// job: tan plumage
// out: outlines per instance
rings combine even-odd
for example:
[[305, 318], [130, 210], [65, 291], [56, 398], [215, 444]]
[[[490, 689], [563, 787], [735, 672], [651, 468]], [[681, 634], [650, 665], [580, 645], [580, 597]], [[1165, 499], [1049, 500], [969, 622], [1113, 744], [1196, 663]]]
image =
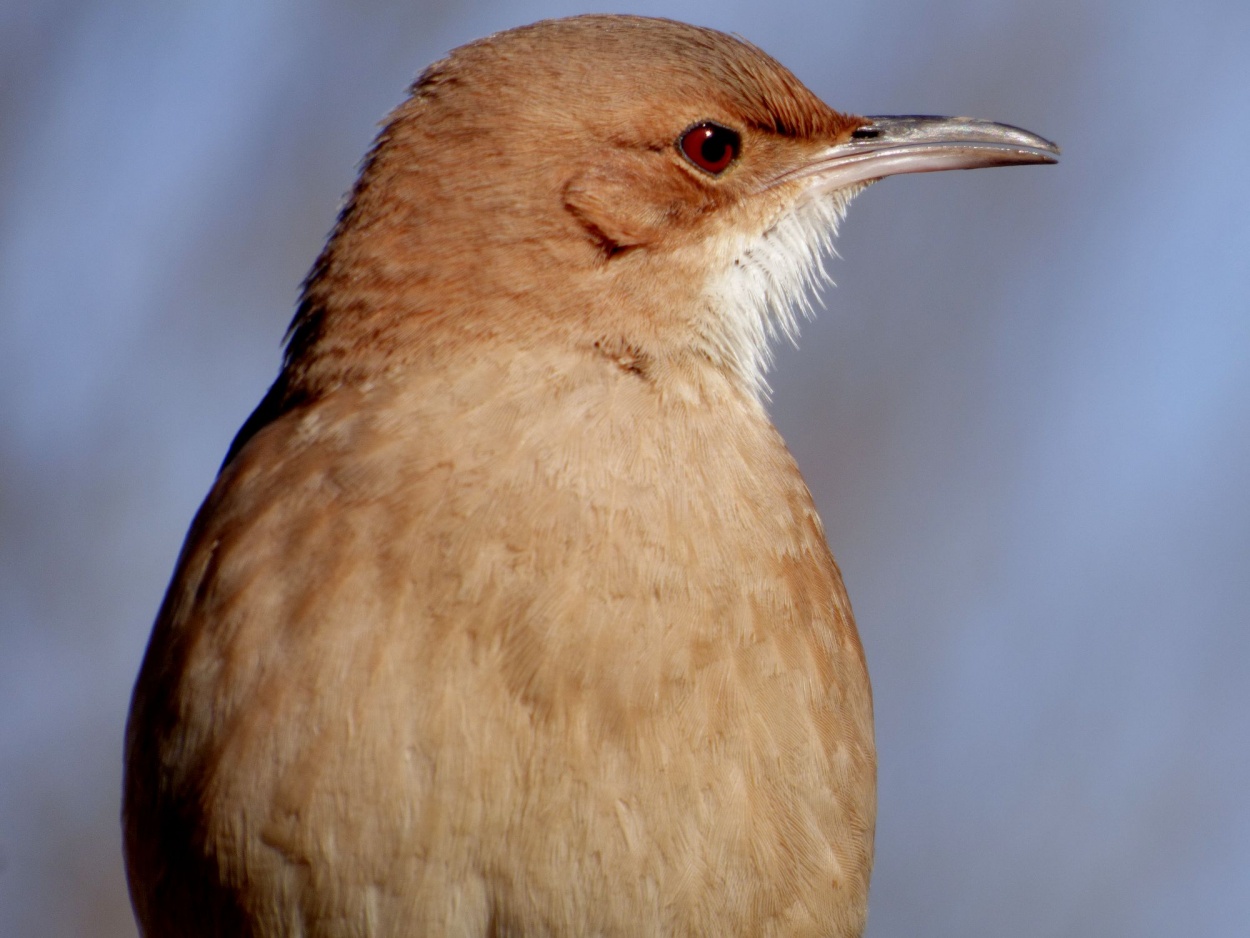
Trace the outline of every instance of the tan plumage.
[[[717, 33], [662, 21], [593, 16], [510, 31], [464, 48], [427, 70], [387, 125], [305, 290], [281, 377], [241, 434], [187, 538], [138, 680], [128, 729], [124, 832], [132, 896], [146, 936], [860, 935], [865, 919], [875, 808], [871, 692], [849, 605], [806, 486], [758, 399], [769, 319], [811, 271], [813, 218], [825, 229], [863, 178], [820, 192], [800, 173], [868, 122], [834, 113], [759, 50]], [[710, 119], [741, 134], [741, 157], [720, 177], [699, 169], [673, 146], [688, 126]], [[799, 233], [799, 258], [760, 266]]]

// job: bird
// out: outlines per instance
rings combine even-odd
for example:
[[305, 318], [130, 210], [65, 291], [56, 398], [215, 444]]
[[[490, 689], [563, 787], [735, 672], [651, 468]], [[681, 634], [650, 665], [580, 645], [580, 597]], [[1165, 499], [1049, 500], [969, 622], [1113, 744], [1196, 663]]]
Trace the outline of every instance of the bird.
[[1020, 128], [967, 118], [856, 116], [831, 109], [778, 62], [745, 40], [671, 20], [596, 15], [538, 22], [466, 44], [425, 69], [383, 126], [300, 296], [277, 380], [239, 432], [185, 540], [137, 677], [126, 732], [122, 831], [132, 905], [145, 938], [437, 936], [860, 936], [866, 924], [876, 813], [876, 763], [870, 680], [846, 591], [807, 486], [767, 412], [770, 345], [792, 332], [850, 198], [889, 174], [1057, 161], [1057, 146]]

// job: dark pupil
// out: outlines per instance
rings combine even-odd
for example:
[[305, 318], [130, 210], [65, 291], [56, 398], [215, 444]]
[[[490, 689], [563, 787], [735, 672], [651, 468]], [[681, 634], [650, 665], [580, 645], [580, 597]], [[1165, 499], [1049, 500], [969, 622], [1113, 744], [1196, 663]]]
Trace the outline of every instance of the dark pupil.
[[708, 135], [702, 144], [700, 151], [704, 160], [712, 164], [718, 164], [726, 155], [729, 145], [726, 135], [710, 128], [706, 131]]

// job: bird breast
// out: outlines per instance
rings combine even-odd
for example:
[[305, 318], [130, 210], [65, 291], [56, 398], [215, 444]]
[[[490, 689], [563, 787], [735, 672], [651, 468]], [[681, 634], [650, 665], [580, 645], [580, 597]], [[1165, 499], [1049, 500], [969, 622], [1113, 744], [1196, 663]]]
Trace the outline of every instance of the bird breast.
[[[144, 701], [171, 697], [187, 719], [176, 737], [137, 741], [172, 775], [164, 801], [205, 804], [204, 841], [244, 896], [289, 898], [272, 916], [300, 917], [303, 901], [327, 902], [318, 878], [335, 881], [343, 916], [426, 922], [434, 934], [457, 903], [528, 931], [541, 916], [552, 934], [769, 933], [853, 934], [866, 902], [874, 814], [871, 706], [862, 655], [844, 592], [806, 488], [760, 405], [725, 379], [660, 383], [591, 353], [559, 360], [520, 347], [399, 382], [338, 391], [261, 429], [224, 470], [193, 531], [153, 640], [137, 694], [135, 726], [145, 723]], [[161, 807], [136, 806], [133, 824], [160, 824]]]

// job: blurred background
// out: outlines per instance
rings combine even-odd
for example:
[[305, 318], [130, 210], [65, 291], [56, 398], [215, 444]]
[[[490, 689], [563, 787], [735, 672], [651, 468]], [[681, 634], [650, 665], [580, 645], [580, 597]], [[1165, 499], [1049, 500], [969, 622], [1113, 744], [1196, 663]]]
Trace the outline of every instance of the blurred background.
[[[797, 349], [780, 349], [772, 408], [815, 492], [854, 601], [875, 684], [880, 754], [880, 822], [869, 936], [1229, 936], [1250, 934], [1250, 85], [1250, 5], [1243, 0], [954, 0], [729, 1], [621, 3], [614, 10], [669, 16], [742, 34], [778, 58], [832, 105], [860, 113], [963, 113], [1020, 124], [1064, 145], [1061, 166], [905, 177], [874, 186], [854, 204], [830, 269], [838, 283]], [[212, 0], [158, 3], [0, 1], [0, 934], [7, 936], [134, 936], [122, 870], [118, 818], [123, 724], [133, 677], [183, 535], [233, 435], [273, 378], [296, 293], [380, 120], [424, 65], [470, 38], [537, 19], [613, 7], [518, 0]]]

